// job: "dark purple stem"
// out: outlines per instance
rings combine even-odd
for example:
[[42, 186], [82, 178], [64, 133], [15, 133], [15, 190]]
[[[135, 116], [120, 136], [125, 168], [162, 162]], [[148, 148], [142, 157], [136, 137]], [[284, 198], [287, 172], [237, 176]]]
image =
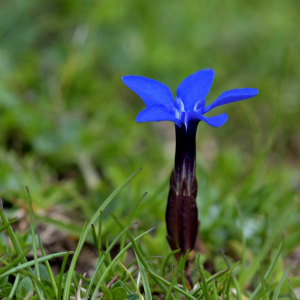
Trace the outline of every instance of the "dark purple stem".
[[196, 133], [198, 122], [190, 122], [188, 126], [187, 131], [184, 124], [180, 127], [175, 124], [176, 136], [176, 141], [175, 164], [175, 179], [178, 192], [182, 185], [183, 179], [186, 178], [187, 191], [191, 192], [193, 182], [195, 174], [196, 149]]

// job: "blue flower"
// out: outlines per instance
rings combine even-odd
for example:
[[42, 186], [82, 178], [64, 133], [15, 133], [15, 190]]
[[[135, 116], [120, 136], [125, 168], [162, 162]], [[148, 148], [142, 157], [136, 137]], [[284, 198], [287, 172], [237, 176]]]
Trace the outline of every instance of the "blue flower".
[[246, 88], [229, 90], [221, 94], [214, 102], [207, 106], [205, 99], [209, 91], [213, 81], [214, 73], [213, 69], [205, 69], [193, 73], [181, 82], [177, 89], [177, 94], [174, 101], [172, 93], [167, 86], [155, 80], [140, 76], [129, 75], [122, 77], [124, 84], [141, 97], [147, 107], [137, 115], [136, 122], [161, 121], [172, 121], [180, 127], [184, 124], [187, 130], [189, 122], [197, 121], [195, 122], [203, 121], [214, 127], [219, 127], [225, 124], [228, 118], [226, 113], [211, 117], [206, 117], [203, 115], [218, 106], [254, 97], [258, 94], [258, 90], [253, 88]]
[[169, 88], [165, 85], [155, 80], [146, 78], [141, 76], [126, 76], [122, 77], [123, 82], [140, 97], [141, 97], [147, 107], [137, 115], [136, 122], [161, 121], [171, 121], [175, 123], [176, 141], [175, 158], [174, 169], [171, 175], [169, 193], [166, 214], [166, 221], [168, 234], [167, 238], [172, 250], [181, 249], [181, 255], [185, 255], [186, 251], [193, 249], [196, 240], [199, 227], [197, 206], [196, 202], [197, 190], [197, 180], [195, 175], [196, 161], [196, 132], [199, 121], [203, 121], [214, 127], [219, 127], [226, 123], [228, 117], [226, 112], [214, 117], [205, 117], [204, 115], [215, 107], [229, 103], [251, 98], [258, 94], [258, 90], [253, 88], [247, 88], [230, 90], [223, 93], [210, 105], [205, 106], [205, 98], [209, 91], [213, 81], [214, 75], [214, 71], [210, 69], [205, 69], [196, 72], [183, 80], [177, 89], [177, 94], [174, 101], [173, 96]]

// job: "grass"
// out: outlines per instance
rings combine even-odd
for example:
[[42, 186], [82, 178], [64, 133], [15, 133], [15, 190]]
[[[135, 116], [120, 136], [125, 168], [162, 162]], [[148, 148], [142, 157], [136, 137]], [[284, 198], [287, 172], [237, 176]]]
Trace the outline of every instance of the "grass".
[[[268, 269], [265, 273], [262, 266], [257, 267], [255, 258], [247, 269], [239, 269], [239, 261], [232, 267], [223, 250], [222, 251], [227, 268], [216, 274], [212, 275], [205, 271], [201, 262], [199, 253], [193, 268], [193, 279], [196, 284], [193, 290], [188, 289], [185, 283], [184, 268], [186, 256], [180, 261], [179, 265], [172, 263], [173, 257], [167, 256], [165, 260], [149, 261], [146, 255], [147, 250], [141, 242], [149, 233], [151, 229], [136, 237], [128, 231], [134, 228], [124, 227], [116, 216], [112, 216], [121, 228], [122, 232], [112, 242], [107, 244], [107, 250], [99, 252], [99, 259], [95, 267], [95, 271], [91, 278], [86, 278], [81, 274], [75, 272], [76, 262], [88, 235], [96, 222], [105, 211], [106, 207], [113, 201], [117, 194], [125, 188], [137, 174], [137, 172], [131, 176], [116, 190], [107, 198], [89, 222], [84, 225], [76, 250], [72, 253], [66, 252], [53, 254], [45, 256], [42, 247], [42, 241], [39, 240], [39, 246], [42, 251], [43, 257], [37, 258], [37, 243], [32, 243], [31, 250], [35, 253], [33, 261], [27, 261], [25, 256], [29, 249], [22, 250], [19, 244], [18, 239], [5, 215], [2, 207], [0, 212], [3, 223], [2, 230], [6, 229], [18, 257], [10, 259], [2, 256], [1, 261], [7, 266], [0, 270], [0, 292], [3, 299], [82, 299], [90, 297], [94, 300], [103, 298], [115, 300], [120, 299], [153, 299], [157, 298], [188, 299], [207, 299], [218, 300], [224, 297], [241, 300], [245, 299], [256, 300], [263, 298], [267, 300], [288, 299], [297, 299], [288, 281], [289, 290], [287, 294], [281, 291], [289, 270], [277, 270], [281, 275], [277, 283], [270, 279], [270, 275], [274, 273], [275, 268], [282, 253], [283, 241], [279, 246], [276, 253], [269, 263]], [[57, 256], [65, 256], [59, 275], [55, 276], [52, 271], [48, 261]], [[134, 270], [138, 273], [136, 278], [132, 269], [132, 263], [126, 267], [126, 260], [124, 254], [132, 247], [136, 258]], [[129, 240], [115, 257], [111, 257], [111, 251], [116, 244], [121, 243], [122, 237], [127, 235]], [[34, 240], [34, 218], [31, 199], [28, 192], [29, 199], [31, 231]], [[98, 249], [102, 230], [102, 220], [98, 229], [98, 234], [94, 233], [94, 244]], [[73, 257], [69, 269], [65, 269], [66, 260], [70, 253]], [[253, 279], [253, 275], [260, 277], [260, 282], [255, 286]], [[13, 285], [8, 282], [8, 275], [15, 277]], [[119, 264], [124, 271], [114, 268], [114, 264]], [[244, 284], [252, 282], [250, 289]], [[39, 269], [39, 272], [33, 271], [32, 266]], [[248, 270], [254, 270], [254, 275]], [[273, 249], [269, 247], [268, 252]]]

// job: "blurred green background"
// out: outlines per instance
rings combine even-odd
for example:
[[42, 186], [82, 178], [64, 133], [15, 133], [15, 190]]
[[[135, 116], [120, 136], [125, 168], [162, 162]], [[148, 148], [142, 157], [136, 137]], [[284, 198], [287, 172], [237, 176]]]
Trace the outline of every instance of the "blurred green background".
[[[25, 185], [30, 189], [38, 218], [76, 234], [81, 228], [82, 221], [89, 218], [110, 193], [141, 166], [143, 170], [110, 206], [115, 214], [125, 220], [144, 191], [149, 193], [139, 206], [135, 216], [142, 231], [156, 225], [156, 239], [149, 241], [149, 252], [159, 254], [166, 250], [164, 217], [169, 180], [174, 158], [174, 125], [166, 122], [137, 124], [134, 117], [144, 108], [143, 102], [121, 82], [121, 76], [131, 74], [153, 78], [168, 85], [174, 93], [178, 84], [188, 75], [200, 69], [211, 68], [215, 70], [215, 81], [207, 98], [208, 104], [224, 91], [235, 88], [251, 87], [259, 89], [260, 93], [256, 98], [214, 109], [212, 116], [225, 111], [229, 116], [228, 124], [220, 128], [212, 128], [200, 122], [197, 137], [197, 174], [199, 185], [198, 200], [202, 239], [208, 251], [217, 252], [220, 246], [229, 248], [238, 256], [241, 226], [241, 222], [236, 205], [237, 200], [242, 212], [245, 238], [254, 254], [275, 231], [274, 242], [282, 231], [286, 235], [285, 249], [289, 253], [299, 244], [300, 234], [298, 229], [300, 177], [299, 161], [300, 149], [300, 55], [300, 2], [296, 0], [253, 1], [229, 0], [225, 1], [177, 0], [112, 0], [94, 1], [62, 0], [1, 1], [0, 23], [0, 194], [12, 216], [21, 207], [26, 213], [27, 207]], [[106, 215], [105, 224], [113, 235], [112, 220]], [[53, 212], [69, 215], [68, 221], [63, 220]]]

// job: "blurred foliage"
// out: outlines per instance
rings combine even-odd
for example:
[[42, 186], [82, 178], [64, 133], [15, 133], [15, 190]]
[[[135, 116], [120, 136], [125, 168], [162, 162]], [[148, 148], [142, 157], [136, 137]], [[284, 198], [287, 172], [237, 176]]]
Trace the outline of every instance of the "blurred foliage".
[[[75, 224], [91, 216], [111, 191], [121, 184], [128, 176], [142, 166], [142, 171], [112, 205], [115, 214], [127, 218], [133, 206], [145, 191], [150, 192], [135, 214], [141, 228], [158, 227], [158, 235], [164, 240], [164, 217], [168, 188], [168, 179], [173, 165], [174, 153], [174, 129], [171, 123], [157, 123], [136, 124], [135, 117], [144, 106], [141, 100], [121, 83], [121, 75], [134, 74], [154, 78], [168, 85], [174, 93], [181, 80], [194, 71], [204, 68], [213, 68], [216, 73], [215, 81], [207, 100], [211, 103], [221, 92], [234, 88], [251, 87], [260, 89], [260, 94], [253, 99], [219, 108], [219, 112], [227, 111], [229, 118], [228, 124], [218, 129], [199, 123], [197, 147], [199, 193], [198, 200], [202, 239], [209, 250], [215, 251], [226, 243], [229, 248], [232, 240], [239, 241], [240, 220], [235, 201], [239, 202], [243, 216], [245, 237], [254, 250], [265, 241], [283, 213], [294, 199], [294, 210], [285, 225], [286, 244], [289, 250], [297, 246], [300, 237], [297, 228], [300, 178], [299, 165], [300, 143], [299, 125], [300, 103], [300, 65], [299, 54], [300, 2], [295, 0], [255, 1], [236, 0], [220, 1], [178, 0], [128, 1], [112, 0], [95, 1], [61, 0], [1, 1], [0, 20], [0, 194], [7, 206], [12, 205], [11, 213], [20, 206], [27, 210], [25, 185], [30, 187], [35, 211], [41, 218], [58, 203], [72, 215]], [[114, 223], [105, 218], [107, 227]]]

